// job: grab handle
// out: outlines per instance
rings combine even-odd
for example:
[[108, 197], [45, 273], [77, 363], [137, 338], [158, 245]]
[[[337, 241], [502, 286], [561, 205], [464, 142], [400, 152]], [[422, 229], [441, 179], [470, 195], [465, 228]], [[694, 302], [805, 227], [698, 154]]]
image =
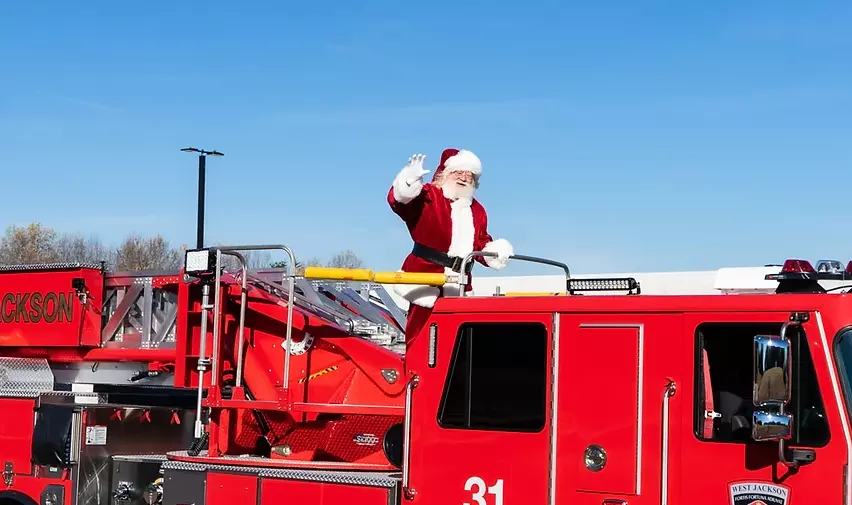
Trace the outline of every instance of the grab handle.
[[[469, 280], [469, 275], [466, 274], [467, 266], [474, 257], [498, 257], [497, 253], [493, 252], [479, 251], [474, 251], [465, 256], [462, 262], [460, 269], [459, 281], [460, 291], [459, 296], [463, 297]], [[510, 259], [549, 265], [562, 269], [565, 273], [566, 285], [566, 291], [571, 277], [569, 267], [564, 263], [549, 259], [532, 256], [520, 255], [513, 255], [508, 257]]]

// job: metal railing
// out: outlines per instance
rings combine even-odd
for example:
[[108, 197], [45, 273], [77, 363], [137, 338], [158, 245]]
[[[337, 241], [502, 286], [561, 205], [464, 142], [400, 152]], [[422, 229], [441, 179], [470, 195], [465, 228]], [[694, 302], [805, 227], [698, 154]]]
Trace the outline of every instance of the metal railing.
[[[497, 253], [482, 251], [473, 251], [465, 256], [461, 264], [460, 273], [458, 277], [459, 281], [460, 292], [459, 296], [464, 298], [470, 275], [466, 273], [467, 265], [476, 257], [498, 257]], [[566, 283], [566, 289], [568, 289], [571, 277], [569, 267], [564, 263], [553, 260], [533, 256], [519, 255], [510, 255], [509, 259], [549, 265], [562, 269], [565, 273]]]
[[221, 257], [223, 253], [235, 256], [240, 260], [242, 267], [242, 277], [241, 312], [239, 326], [237, 368], [236, 385], [241, 385], [242, 363], [242, 356], [244, 344], [244, 325], [248, 271], [245, 259], [238, 251], [282, 250], [287, 254], [289, 261], [288, 267], [282, 278], [282, 286], [287, 280], [287, 322], [286, 326], [283, 389], [287, 390], [289, 386], [290, 362], [292, 335], [292, 325], [295, 296], [296, 261], [294, 253], [289, 247], [279, 244], [272, 244], [268, 245], [252, 245], [216, 247], [216, 264], [215, 281], [216, 291], [214, 299], [213, 362], [213, 371], [215, 380], [219, 346], [219, 316], [221, 309], [220, 305]]

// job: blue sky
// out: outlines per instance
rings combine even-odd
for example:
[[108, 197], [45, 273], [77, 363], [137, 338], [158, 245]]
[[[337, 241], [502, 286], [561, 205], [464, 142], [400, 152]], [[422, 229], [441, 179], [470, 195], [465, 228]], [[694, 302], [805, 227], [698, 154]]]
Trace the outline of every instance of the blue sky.
[[[852, 5], [849, 1], [579, 2], [456, 2], [322, 1], [309, 2], [3, 2], [0, 7], [0, 165], [4, 189], [0, 226], [40, 221], [58, 229], [96, 235], [115, 243], [128, 233], [161, 233], [174, 243], [194, 243], [196, 159], [178, 149], [190, 145], [223, 151], [227, 156], [208, 162], [207, 237], [220, 243], [284, 242], [302, 257], [326, 257], [351, 247], [374, 269], [396, 269], [411, 245], [404, 227], [384, 202], [391, 179], [413, 152], [425, 152], [430, 170], [444, 147], [473, 149], [485, 163], [479, 197], [488, 210], [491, 234], [511, 240], [519, 253], [560, 258], [578, 272], [697, 269], [779, 262], [788, 257], [852, 259], [848, 186], [852, 173]], [[504, 273], [548, 273], [517, 264]]]

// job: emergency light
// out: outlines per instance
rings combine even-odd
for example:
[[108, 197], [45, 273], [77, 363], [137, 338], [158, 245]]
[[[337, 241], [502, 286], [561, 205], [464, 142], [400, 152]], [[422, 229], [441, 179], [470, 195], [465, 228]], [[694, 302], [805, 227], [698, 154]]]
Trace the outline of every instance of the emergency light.
[[193, 250], [186, 250], [184, 268], [186, 274], [193, 275], [198, 275], [211, 274], [215, 272], [216, 258], [215, 252], [208, 249], [197, 249]]
[[822, 260], [817, 263], [816, 268], [817, 273], [841, 273], [845, 271], [843, 266], [840, 261], [832, 260]]
[[816, 271], [811, 264], [807, 260], [795, 259], [787, 259], [782, 268], [781, 273], [791, 273], [795, 272], [800, 273], [812, 273]]

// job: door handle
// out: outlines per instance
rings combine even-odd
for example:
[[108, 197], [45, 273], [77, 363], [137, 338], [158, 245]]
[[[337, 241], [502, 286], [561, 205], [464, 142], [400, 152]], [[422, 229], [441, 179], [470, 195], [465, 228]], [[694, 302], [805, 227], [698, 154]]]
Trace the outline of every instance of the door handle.
[[627, 505], [627, 502], [623, 500], [611, 499], [604, 499], [602, 503], [602, 505]]

